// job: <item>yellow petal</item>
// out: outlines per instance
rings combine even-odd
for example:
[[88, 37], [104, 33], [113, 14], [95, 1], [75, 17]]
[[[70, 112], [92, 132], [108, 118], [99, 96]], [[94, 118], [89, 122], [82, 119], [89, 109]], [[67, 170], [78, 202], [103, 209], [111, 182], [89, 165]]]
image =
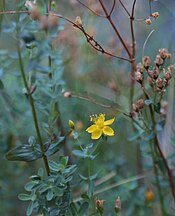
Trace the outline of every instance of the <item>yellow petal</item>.
[[103, 133], [106, 135], [110, 136], [114, 136], [114, 132], [113, 129], [108, 126], [105, 126], [103, 129]]
[[98, 130], [93, 131], [91, 137], [91, 138], [95, 140], [100, 138], [100, 137], [102, 134], [102, 130], [100, 129], [96, 129]]
[[89, 133], [91, 133], [95, 130], [98, 129], [97, 125], [93, 124], [95, 125], [92, 125], [85, 130]]
[[113, 118], [104, 122], [104, 125], [110, 125], [114, 122], [115, 118]]
[[99, 119], [98, 117], [97, 124], [105, 123], [104, 122], [105, 118], [104, 114], [100, 114]]

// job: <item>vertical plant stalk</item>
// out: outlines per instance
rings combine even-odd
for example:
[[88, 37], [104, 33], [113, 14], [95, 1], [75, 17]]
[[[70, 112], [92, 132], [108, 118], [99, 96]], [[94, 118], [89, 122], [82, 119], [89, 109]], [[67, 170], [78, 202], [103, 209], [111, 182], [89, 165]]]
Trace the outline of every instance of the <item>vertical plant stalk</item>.
[[24, 85], [27, 91], [28, 95], [29, 101], [31, 108], [34, 124], [36, 131], [39, 143], [42, 153], [44, 163], [46, 171], [48, 176], [50, 175], [50, 170], [47, 157], [45, 154], [45, 149], [42, 139], [39, 127], [38, 122], [35, 106], [32, 95], [31, 95], [29, 86], [28, 85], [27, 80], [25, 74], [24, 67], [21, 55], [20, 47], [19, 46], [19, 41], [18, 44], [18, 48], [17, 46], [18, 51], [18, 55], [19, 61], [20, 71]]
[[[166, 170], [168, 177], [169, 182], [171, 189], [171, 191], [175, 202], [175, 188], [173, 176], [171, 171], [168, 165], [168, 163], [160, 147], [160, 146], [157, 136], [155, 136], [154, 139], [154, 143], [157, 150], [163, 162], [166, 169]], [[154, 112], [152, 106], [153, 105], [149, 105], [150, 114], [153, 126], [153, 130], [155, 131], [156, 124], [154, 116]], [[149, 100], [149, 96], [148, 95], [145, 91], [143, 87], [141, 88], [143, 89], [146, 99]]]
[[160, 183], [159, 177], [158, 170], [155, 163], [155, 157], [154, 150], [153, 146], [151, 142], [149, 142], [151, 151], [152, 162], [153, 164], [154, 171], [156, 182], [158, 192], [161, 206], [161, 209], [163, 216], [166, 216], [167, 215], [166, 212], [164, 205], [164, 199], [161, 188]]

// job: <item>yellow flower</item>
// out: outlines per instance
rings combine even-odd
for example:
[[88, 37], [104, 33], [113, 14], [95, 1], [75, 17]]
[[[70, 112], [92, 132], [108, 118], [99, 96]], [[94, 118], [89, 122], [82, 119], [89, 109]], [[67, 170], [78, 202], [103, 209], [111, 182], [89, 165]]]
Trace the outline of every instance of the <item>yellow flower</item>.
[[90, 122], [91, 120], [94, 124], [87, 128], [86, 131], [89, 133], [91, 133], [91, 138], [94, 140], [99, 139], [103, 133], [104, 134], [110, 136], [114, 136], [114, 132], [112, 128], [107, 125], [111, 125], [114, 122], [115, 118], [113, 118], [109, 120], [105, 121], [105, 115], [103, 114], [98, 115], [100, 116], [95, 115], [90, 117]]

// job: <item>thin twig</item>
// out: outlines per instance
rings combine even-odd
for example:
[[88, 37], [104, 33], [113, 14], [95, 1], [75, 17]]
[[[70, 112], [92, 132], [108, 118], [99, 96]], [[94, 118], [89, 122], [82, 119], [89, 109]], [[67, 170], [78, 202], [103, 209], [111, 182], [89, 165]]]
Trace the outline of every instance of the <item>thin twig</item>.
[[132, 57], [132, 56], [123, 38], [120, 34], [116, 26], [111, 18], [111, 17], [107, 11], [107, 10], [102, 1], [103, 0], [99, 0], [101, 6], [104, 12], [105, 12], [106, 18], [107, 19], [114, 30], [119, 39], [127, 53], [131, 61]]
[[109, 13], [109, 15], [110, 17], [114, 9], [116, 4], [116, 0], [113, 0], [113, 4], [111, 9]]
[[99, 16], [105, 18], [105, 16], [103, 15], [101, 15], [97, 13], [85, 4], [79, 0], [76, 0], [78, 3], [82, 5], [89, 10], [94, 14], [97, 16]]
[[129, 17], [131, 16], [129, 12], [121, 0], [119, 0], [119, 1], [121, 5], [124, 9], [126, 13], [127, 13]]

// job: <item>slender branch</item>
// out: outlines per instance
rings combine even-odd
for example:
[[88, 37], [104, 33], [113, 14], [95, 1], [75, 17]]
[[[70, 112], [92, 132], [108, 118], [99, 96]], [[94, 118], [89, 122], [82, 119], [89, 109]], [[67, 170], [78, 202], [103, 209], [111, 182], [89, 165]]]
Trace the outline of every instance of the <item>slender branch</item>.
[[89, 10], [94, 14], [97, 16], [104, 17], [104, 18], [106, 17], [97, 13], [85, 4], [79, 0], [76, 0], [78, 3], [82, 5]]
[[49, 168], [47, 156], [45, 154], [45, 150], [44, 143], [43, 143], [39, 127], [38, 122], [35, 106], [32, 95], [31, 95], [29, 86], [28, 85], [27, 80], [25, 76], [24, 66], [23, 63], [21, 55], [21, 53], [20, 48], [18, 43], [18, 54], [20, 69], [21, 74], [24, 84], [25, 87], [27, 91], [28, 95], [31, 108], [34, 122], [35, 127], [39, 143], [42, 153], [45, 166], [48, 177], [50, 174], [50, 168]]
[[[130, 18], [130, 27], [131, 31], [132, 45], [132, 67], [131, 76], [134, 77], [135, 72], [136, 68], [135, 59], [135, 46], [136, 44], [134, 30], [134, 14], [135, 10], [136, 0], [134, 0], [132, 7], [132, 10]], [[130, 107], [132, 107], [133, 100], [135, 87], [135, 80], [133, 79], [131, 79], [131, 84], [130, 99]]]
[[109, 13], [109, 15], [110, 17], [114, 9], [116, 4], [116, 0], [113, 0], [113, 4], [111, 9]]
[[132, 56], [123, 38], [120, 34], [112, 19], [111, 18], [111, 17], [108, 13], [106, 8], [103, 3], [102, 0], [99, 0], [101, 6], [105, 13], [106, 17], [106, 18], [109, 22], [114, 30], [119, 39], [127, 53], [131, 61], [132, 57]]
[[149, 4], [150, 17], [152, 14], [152, 9], [151, 0], [148, 0]]
[[[167, 172], [170, 186], [171, 187], [171, 191], [174, 199], [175, 201], [175, 188], [173, 176], [168, 164], [168, 163], [160, 147], [160, 146], [157, 136], [154, 137], [154, 142], [156, 147], [163, 162]], [[153, 126], [153, 130], [155, 130], [156, 122], [155, 123], [154, 112], [152, 106], [153, 105], [149, 105], [149, 108], [152, 122]], [[148, 100], [150, 99], [147, 93], [144, 90], [144, 93], [146, 97], [147, 101]]]
[[126, 13], [127, 13], [129, 17], [131, 16], [129, 12], [121, 0], [119, 0], [119, 1], [121, 5], [124, 9]]

